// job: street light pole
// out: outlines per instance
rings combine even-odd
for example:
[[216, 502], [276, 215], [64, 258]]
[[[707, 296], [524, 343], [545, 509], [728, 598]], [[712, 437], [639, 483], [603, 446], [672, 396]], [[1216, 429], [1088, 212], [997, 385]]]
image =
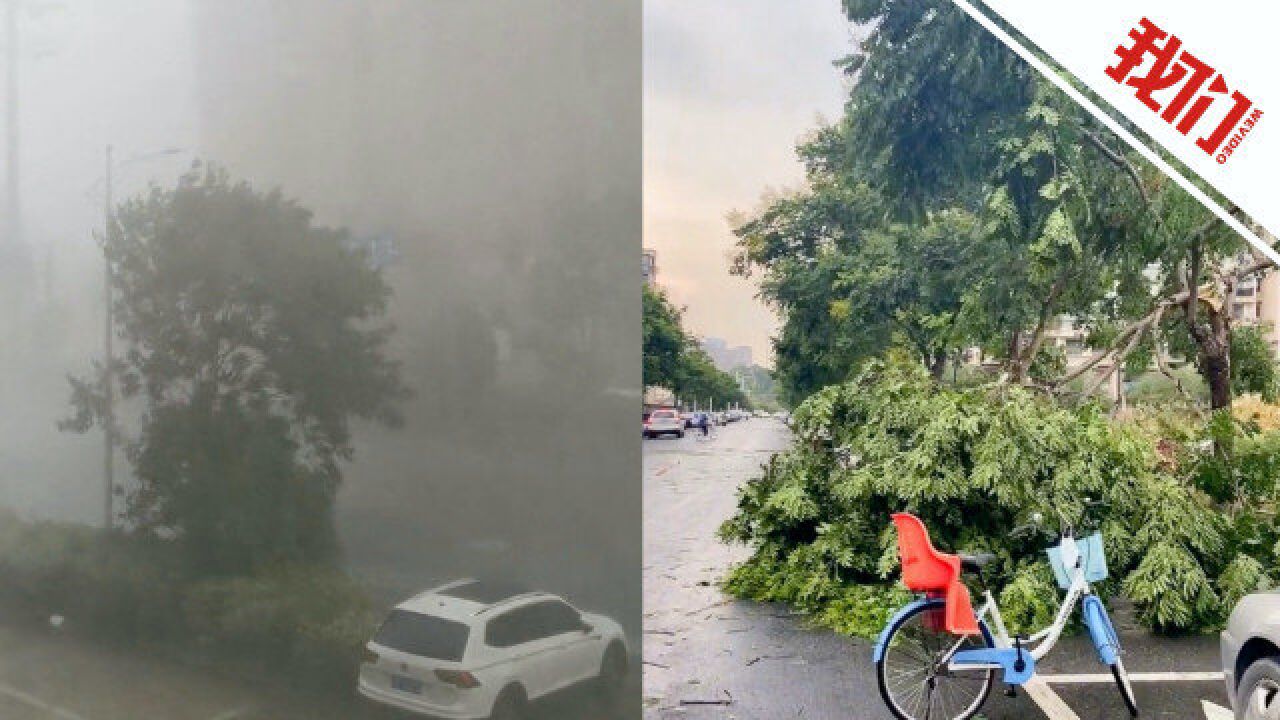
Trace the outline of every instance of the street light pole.
[[[115, 389], [114, 342], [114, 313], [111, 269], [106, 250], [114, 219], [113, 173], [117, 166], [114, 161], [113, 146], [108, 144], [105, 149], [104, 175], [101, 179], [104, 187], [103, 274], [104, 325], [103, 332], [103, 414], [104, 446], [103, 457], [104, 489], [104, 527], [109, 530], [116, 524], [113, 503], [115, 493], [114, 466], [115, 447], [117, 443], [114, 410]], [[180, 154], [187, 151], [180, 147], [168, 147], [153, 152], [132, 154], [119, 164], [121, 168], [133, 163], [142, 162]], [[97, 187], [96, 181], [86, 192], [94, 191]]]
[[112, 145], [107, 145], [105, 155], [105, 191], [103, 244], [104, 330], [104, 368], [103, 372], [104, 400], [104, 452], [103, 456], [105, 489], [104, 498], [104, 527], [110, 531], [114, 526], [113, 500], [114, 496], [114, 360], [113, 343], [114, 327], [113, 298], [110, 267], [106, 249], [111, 228], [113, 210], [113, 190], [112, 186], [113, 150]]

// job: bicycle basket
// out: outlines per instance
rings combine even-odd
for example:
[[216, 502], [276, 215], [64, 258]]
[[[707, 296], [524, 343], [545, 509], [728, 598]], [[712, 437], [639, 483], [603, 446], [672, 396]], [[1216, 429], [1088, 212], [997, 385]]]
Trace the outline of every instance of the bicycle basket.
[[[1081, 557], [1081, 565], [1084, 570], [1084, 579], [1092, 584], [1107, 579], [1108, 574], [1101, 533], [1095, 533], [1087, 537], [1076, 539], [1076, 544]], [[1060, 546], [1053, 546], [1046, 551], [1057, 583], [1063, 589], [1069, 588], [1071, 584], [1071, 576], [1068, 569], [1063, 566]]]

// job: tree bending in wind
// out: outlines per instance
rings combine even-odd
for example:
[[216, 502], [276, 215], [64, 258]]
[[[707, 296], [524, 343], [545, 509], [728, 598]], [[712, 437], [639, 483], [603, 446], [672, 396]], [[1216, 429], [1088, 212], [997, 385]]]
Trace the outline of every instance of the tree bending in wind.
[[[276, 191], [260, 193], [244, 182], [232, 182], [224, 170], [197, 165], [171, 189], [156, 188], [118, 207], [104, 242], [122, 351], [113, 370], [128, 410], [138, 414], [123, 425], [137, 430], [121, 441], [137, 482], [127, 495], [126, 519], [133, 531], [176, 539], [194, 568], [208, 572], [245, 572], [270, 563], [328, 562], [338, 552], [332, 512], [344, 462], [354, 458], [350, 423], [356, 418], [399, 424], [398, 402], [407, 392], [385, 347], [393, 329], [383, 321], [391, 293], [380, 272], [350, 242], [346, 231], [315, 226], [311, 212]], [[71, 378], [74, 414], [63, 427], [81, 432], [108, 421], [103, 408], [103, 371], [91, 378]]]

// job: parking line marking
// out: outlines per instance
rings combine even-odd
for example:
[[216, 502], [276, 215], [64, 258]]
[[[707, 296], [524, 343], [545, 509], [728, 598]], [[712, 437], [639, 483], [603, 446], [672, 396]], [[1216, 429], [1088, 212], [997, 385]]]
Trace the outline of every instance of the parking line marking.
[[1049, 720], [1081, 720], [1078, 716], [1048, 685], [1042, 677], [1034, 676], [1022, 686], [1025, 692], [1041, 710]]
[[1232, 711], [1228, 709], [1206, 700], [1202, 700], [1202, 709], [1207, 720], [1234, 720], [1235, 715]]
[[[1148, 672], [1144, 673], [1129, 673], [1130, 682], [1197, 682], [1222, 681], [1224, 677], [1223, 672]], [[1097, 673], [1099, 674], [1073, 674], [1039, 675], [1046, 683], [1057, 684], [1088, 684], [1092, 683], [1109, 684], [1116, 682], [1111, 674]]]
[[5, 695], [63, 720], [87, 720], [81, 716], [68, 710], [50, 704], [32, 695], [7, 685], [0, 684], [0, 694]]
[[[1049, 720], [1080, 720], [1078, 715], [1051, 689], [1050, 684], [1069, 684], [1114, 683], [1114, 677], [1109, 674], [1072, 674], [1038, 675], [1023, 685], [1023, 689]], [[1222, 672], [1149, 672], [1128, 674], [1131, 682], [1194, 682], [1221, 681], [1224, 677]], [[1215, 705], [1202, 701], [1202, 706], [1208, 720], [1230, 720], [1231, 714]]]

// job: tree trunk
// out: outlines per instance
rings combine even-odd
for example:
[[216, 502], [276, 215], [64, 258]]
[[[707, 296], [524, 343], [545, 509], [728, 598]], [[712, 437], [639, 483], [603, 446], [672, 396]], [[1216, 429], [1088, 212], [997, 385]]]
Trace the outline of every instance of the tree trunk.
[[1022, 382], [1024, 378], [1024, 369], [1021, 359], [1020, 349], [1021, 343], [1021, 333], [1016, 329], [1011, 332], [1008, 348], [1006, 365], [1010, 383], [1017, 384]]
[[1231, 379], [1229, 345], [1229, 339], [1223, 343], [1226, 352], [1220, 352], [1215, 348], [1212, 354], [1208, 354], [1202, 351], [1199, 365], [1202, 374], [1205, 378], [1210, 390], [1211, 409], [1215, 411], [1222, 409], [1230, 409], [1232, 400], [1230, 383]]
[[1197, 368], [1209, 386], [1212, 412], [1231, 408], [1230, 365], [1230, 350], [1231, 330], [1230, 301], [1234, 294], [1236, 276], [1219, 276], [1213, 287], [1219, 306], [1211, 300], [1202, 303], [1198, 285], [1203, 259], [1203, 247], [1198, 239], [1191, 249], [1190, 263], [1183, 268], [1186, 296], [1183, 303], [1186, 324], [1197, 348]]
[[1011, 361], [1010, 378], [1013, 383], [1023, 383], [1029, 376], [1031, 367], [1034, 363], [1045, 338], [1048, 327], [1055, 317], [1054, 309], [1057, 300], [1065, 289], [1067, 278], [1065, 269], [1055, 281], [1041, 304], [1036, 326], [1024, 348], [1019, 346], [1017, 333], [1011, 346]]
[[937, 383], [943, 382], [947, 356], [944, 350], [933, 351], [928, 358], [928, 366], [931, 377]]
[[[1221, 309], [1205, 303], [1201, 312], [1189, 311], [1187, 319], [1190, 331], [1197, 348], [1197, 368], [1209, 387], [1211, 411], [1230, 409], [1232, 400], [1231, 387], [1231, 364], [1230, 359], [1231, 325], [1225, 301]], [[1203, 320], [1198, 319], [1197, 315], [1203, 315]]]

